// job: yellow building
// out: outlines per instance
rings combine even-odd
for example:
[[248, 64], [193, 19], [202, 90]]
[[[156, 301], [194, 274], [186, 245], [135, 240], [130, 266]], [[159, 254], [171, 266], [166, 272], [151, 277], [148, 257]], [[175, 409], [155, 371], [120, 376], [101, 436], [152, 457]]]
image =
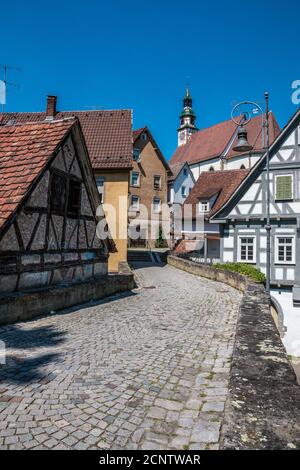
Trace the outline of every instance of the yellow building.
[[119, 272], [119, 263], [127, 261], [127, 255], [128, 235], [127, 231], [128, 221], [128, 203], [129, 177], [130, 171], [121, 169], [115, 170], [94, 170], [97, 186], [101, 196], [108, 226], [112, 237], [115, 243], [117, 252], [110, 253], [108, 264], [108, 268], [109, 272]]
[[48, 96], [46, 111], [34, 113], [5, 113], [1, 116], [3, 123], [12, 120], [19, 122], [27, 122], [59, 120], [68, 117], [77, 117], [80, 123], [99, 191], [107, 217], [108, 227], [116, 246], [116, 251], [110, 254], [108, 262], [108, 271], [115, 272], [119, 270], [119, 263], [127, 260], [128, 201], [130, 172], [133, 164], [132, 155], [133, 151], [132, 138], [132, 110], [101, 110], [79, 111], [56, 111], [57, 96]]

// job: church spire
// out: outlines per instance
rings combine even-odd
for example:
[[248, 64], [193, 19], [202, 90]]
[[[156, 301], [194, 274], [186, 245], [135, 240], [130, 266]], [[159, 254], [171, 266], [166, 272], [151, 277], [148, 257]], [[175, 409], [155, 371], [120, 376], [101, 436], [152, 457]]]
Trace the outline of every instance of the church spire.
[[178, 129], [178, 146], [185, 144], [189, 140], [190, 136], [198, 130], [195, 124], [196, 116], [192, 108], [192, 97], [190, 93], [189, 87], [187, 84], [185, 95], [183, 99], [183, 109], [180, 115], [180, 126]]

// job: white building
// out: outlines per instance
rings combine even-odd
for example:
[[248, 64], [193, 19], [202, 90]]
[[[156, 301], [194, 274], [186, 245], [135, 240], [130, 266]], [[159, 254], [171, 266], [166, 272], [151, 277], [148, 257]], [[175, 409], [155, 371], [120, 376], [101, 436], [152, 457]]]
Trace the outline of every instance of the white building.
[[[188, 88], [186, 94], [183, 100], [183, 109], [180, 115], [180, 126], [178, 129], [178, 146], [170, 161], [170, 166], [181, 164], [187, 162], [193, 174], [195, 180], [197, 180], [201, 173], [207, 171], [242, 169], [248, 169], [254, 166], [260, 158], [264, 152], [265, 143], [263, 139], [262, 126], [262, 116], [253, 117], [249, 123], [245, 126], [248, 134], [248, 142], [252, 145], [253, 149], [250, 153], [237, 153], [233, 149], [237, 142], [237, 138], [238, 126], [230, 119], [225, 121], [204, 129], [198, 130], [196, 126], [196, 115], [193, 110], [192, 105], [192, 98]], [[280, 132], [279, 126], [272, 112], [269, 115], [270, 133], [270, 143], [273, 142]], [[240, 116], [241, 123], [245, 117]]]
[[[269, 187], [270, 191], [271, 233], [271, 286], [274, 297], [281, 306], [283, 311], [285, 321], [289, 326], [287, 343], [292, 354], [300, 356], [300, 331], [296, 335], [299, 340], [295, 340], [293, 329], [300, 326], [300, 178], [300, 110], [298, 110], [277, 137], [270, 148], [270, 180]], [[266, 153], [253, 168], [227, 201], [210, 218], [210, 223], [220, 225], [221, 243], [221, 262], [241, 262], [251, 264], [259, 268], [262, 272], [266, 273], [267, 247], [266, 220], [267, 208], [267, 200]]]

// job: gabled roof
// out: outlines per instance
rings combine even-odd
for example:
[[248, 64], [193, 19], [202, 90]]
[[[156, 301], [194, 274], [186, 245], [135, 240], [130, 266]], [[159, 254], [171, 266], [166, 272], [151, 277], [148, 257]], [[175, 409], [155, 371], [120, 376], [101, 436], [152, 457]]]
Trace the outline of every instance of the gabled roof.
[[144, 128], [140, 128], [136, 130], [133, 130], [133, 142], [134, 144], [136, 140], [140, 137], [143, 132], [147, 130], [147, 127], [142, 127]]
[[157, 153], [159, 158], [163, 164], [167, 172], [171, 172], [169, 165], [163, 155], [153, 136], [151, 132], [147, 126], [145, 126], [145, 127], [134, 130], [132, 133], [133, 145], [138, 139], [142, 133], [146, 132], [148, 135], [149, 139]]
[[[91, 111], [75, 111], [57, 112], [54, 119], [59, 120], [71, 117], [77, 117], [80, 122], [86, 143], [93, 169], [132, 169], [132, 110], [93, 110]], [[45, 121], [46, 113], [23, 113], [8, 113], [0, 114], [0, 126], [9, 122], [16, 122], [21, 123]]]
[[172, 172], [172, 174], [168, 177], [168, 181], [174, 181], [178, 176], [184, 167], [186, 166], [191, 175], [194, 181], [194, 177], [193, 174], [190, 169], [186, 161], [182, 163], [174, 164], [175, 165], [170, 165], [170, 168]]
[[211, 217], [219, 208], [223, 206], [246, 176], [249, 172], [249, 170], [242, 170], [237, 170], [213, 171], [204, 172], [200, 175], [195, 185], [185, 201], [183, 205], [192, 204], [193, 206], [193, 216], [196, 216], [196, 207], [199, 201], [204, 199], [209, 199], [214, 196], [217, 196], [213, 206], [210, 211], [206, 216]]
[[[217, 158], [223, 155], [227, 158], [237, 157], [239, 154], [231, 149], [236, 142], [237, 125], [230, 119], [194, 133], [186, 144], [178, 147], [170, 160], [171, 165], [186, 161], [190, 165], [194, 163]], [[262, 132], [262, 116], [257, 116], [250, 121], [246, 126], [248, 133], [248, 141], [253, 147], [252, 153], [261, 151], [262, 145], [261, 130]], [[270, 142], [272, 143], [279, 133], [280, 129], [278, 124], [272, 112], [271, 111], [269, 116], [270, 130]]]
[[[227, 200], [212, 214], [212, 220], [217, 219], [218, 216], [226, 216], [230, 212], [231, 208], [235, 206], [243, 196], [249, 188], [254, 180], [259, 176], [265, 167], [267, 158], [267, 153], [265, 152], [261, 159], [256, 163], [248, 173], [247, 177], [238, 185]], [[286, 138], [294, 127], [298, 126], [300, 123], [300, 109], [298, 109], [290, 119], [283, 129], [270, 146], [269, 151], [269, 158], [271, 159], [276, 153], [280, 148]]]
[[74, 119], [62, 121], [56, 121], [49, 123], [39, 123], [22, 125], [4, 126], [0, 126], [0, 172], [1, 176], [0, 197], [0, 229], [17, 208], [26, 194], [32, 184], [50, 159], [57, 147], [75, 123]]

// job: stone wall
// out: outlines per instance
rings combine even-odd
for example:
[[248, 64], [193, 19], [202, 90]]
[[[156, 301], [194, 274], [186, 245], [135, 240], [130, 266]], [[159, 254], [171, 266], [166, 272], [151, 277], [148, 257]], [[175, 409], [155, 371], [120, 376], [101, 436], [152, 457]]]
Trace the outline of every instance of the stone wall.
[[128, 272], [125, 274], [111, 274], [91, 280], [74, 283], [63, 286], [57, 286], [50, 288], [21, 293], [12, 294], [4, 298], [0, 299], [0, 325], [2, 325], [32, 318], [38, 315], [60, 310], [69, 307], [105, 297], [121, 292], [132, 290], [135, 286], [133, 274]]
[[300, 388], [297, 382], [295, 373], [289, 361], [278, 331], [272, 317], [268, 299], [263, 285], [251, 281], [242, 275], [195, 263], [191, 261], [173, 256], [168, 256], [168, 263], [178, 268], [209, 279], [226, 283], [244, 292], [240, 308], [236, 332], [230, 379], [230, 391], [225, 410], [225, 419], [222, 429], [222, 449], [300, 449]]
[[219, 269], [214, 268], [208, 265], [196, 263], [187, 259], [171, 255], [166, 258], [168, 263], [168, 264], [196, 275], [210, 279], [216, 281], [223, 282], [239, 290], [245, 291], [248, 282], [247, 278], [243, 275], [236, 273]]

